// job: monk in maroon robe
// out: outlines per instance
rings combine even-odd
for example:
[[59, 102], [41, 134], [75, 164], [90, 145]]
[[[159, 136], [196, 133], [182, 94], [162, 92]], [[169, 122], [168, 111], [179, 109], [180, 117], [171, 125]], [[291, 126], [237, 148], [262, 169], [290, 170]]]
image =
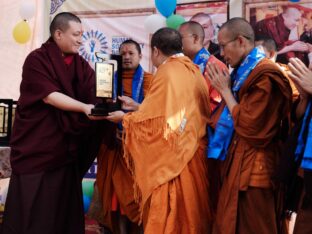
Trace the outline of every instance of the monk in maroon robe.
[[297, 57], [301, 59], [307, 65], [309, 65], [309, 61], [308, 56], [310, 44], [298, 40], [293, 40], [289, 39], [290, 33], [294, 29], [298, 26], [301, 19], [302, 14], [300, 10], [297, 6], [291, 6], [286, 8], [283, 13], [271, 18], [264, 19], [256, 23], [255, 28], [255, 32], [256, 38], [262, 37], [264, 36], [272, 38], [276, 42], [277, 46], [277, 62], [287, 64], [290, 57]]
[[[39, 48], [29, 54], [24, 63], [20, 91], [20, 96], [17, 107], [11, 142], [11, 158], [12, 174], [5, 209], [3, 228], [3, 234], [16, 233], [20, 234], [33, 233], [70, 233], [75, 234], [84, 233], [84, 219], [81, 182], [82, 176], [92, 160], [96, 152], [95, 148], [88, 150], [101, 140], [94, 139], [96, 135], [92, 131], [90, 119], [101, 119], [93, 117], [88, 117], [95, 102], [95, 81], [94, 72], [87, 62], [77, 53], [81, 44], [82, 28], [80, 18], [70, 13], [65, 12], [56, 15], [50, 26], [51, 38]], [[84, 141], [88, 137], [89, 141]]]

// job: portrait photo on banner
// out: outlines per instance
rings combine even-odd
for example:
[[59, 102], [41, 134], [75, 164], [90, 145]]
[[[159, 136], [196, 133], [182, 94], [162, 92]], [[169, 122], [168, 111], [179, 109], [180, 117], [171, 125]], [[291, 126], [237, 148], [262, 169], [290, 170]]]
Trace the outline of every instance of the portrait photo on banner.
[[272, 39], [275, 41], [277, 48], [277, 62], [287, 64], [290, 58], [297, 57], [303, 61], [308, 66], [312, 69], [312, 0], [302, 0], [295, 3], [288, 1], [268, 1], [264, 0], [260, 1], [250, 0], [244, 0], [244, 12], [246, 20], [250, 22], [255, 31], [256, 40]]
[[96, 61], [97, 63], [97, 58], [95, 54], [97, 52], [109, 54], [119, 54], [119, 47], [122, 42], [128, 39], [132, 39], [138, 42], [141, 46], [142, 56], [141, 64], [145, 71], [151, 70], [152, 66], [150, 62], [150, 48], [149, 43], [150, 37], [149, 33], [144, 30], [144, 25], [140, 22], [144, 22], [145, 18], [150, 15], [155, 13], [155, 8], [146, 8], [142, 9], [120, 10], [96, 11], [77, 11], [73, 13], [80, 17], [82, 21], [84, 32], [82, 37], [83, 42], [79, 52], [89, 63], [93, 68]]
[[182, 15], [185, 19], [187, 21], [191, 20], [200, 23], [203, 27], [205, 31], [205, 40], [209, 40], [214, 43], [218, 44], [217, 38], [217, 34], [222, 24], [226, 22], [228, 18], [229, 6], [228, 1], [202, 1], [198, 2], [189, 3], [181, 4], [177, 4], [176, 10], [176, 14]]

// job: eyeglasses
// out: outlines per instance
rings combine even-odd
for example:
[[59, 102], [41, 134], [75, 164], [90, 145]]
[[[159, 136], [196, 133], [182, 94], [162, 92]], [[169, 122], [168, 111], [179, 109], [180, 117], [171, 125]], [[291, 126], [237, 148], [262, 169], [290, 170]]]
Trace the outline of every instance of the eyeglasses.
[[227, 41], [227, 42], [223, 44], [219, 44], [220, 51], [224, 51], [224, 49], [227, 45], [228, 44], [238, 39], [240, 36], [247, 39], [247, 40], [251, 40], [251, 38], [247, 36], [243, 35], [239, 35], [237, 36], [233, 39], [229, 41]]
[[238, 37], [235, 37], [235, 38], [231, 40], [226, 42], [227, 43], [221, 44], [219, 42], [219, 45], [220, 51], [224, 51], [224, 48], [230, 43], [236, 40], [237, 40]]

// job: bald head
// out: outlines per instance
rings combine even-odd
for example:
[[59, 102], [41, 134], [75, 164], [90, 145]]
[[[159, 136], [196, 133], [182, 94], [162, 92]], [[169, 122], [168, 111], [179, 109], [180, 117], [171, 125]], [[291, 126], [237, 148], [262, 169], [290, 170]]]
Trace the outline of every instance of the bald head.
[[239, 17], [236, 17], [229, 20], [222, 25], [219, 32], [222, 30], [226, 30], [228, 35], [232, 38], [235, 38], [239, 36], [242, 36], [247, 39], [250, 43], [250, 44], [254, 45], [255, 37], [254, 31], [249, 22], [244, 19]]
[[77, 23], [81, 23], [81, 22], [80, 18], [73, 14], [69, 12], [61, 12], [54, 17], [50, 25], [50, 33], [52, 37], [53, 37], [56, 30], [66, 31], [69, 27], [69, 22], [72, 21]]
[[204, 19], [210, 19], [211, 22], [211, 18], [209, 14], [208, 13], [200, 12], [196, 14], [191, 17], [190, 21], [194, 21], [198, 22]]
[[296, 15], [300, 15], [301, 17], [301, 12], [298, 8], [294, 7], [290, 7], [292, 6], [288, 7], [287, 7], [284, 12], [287, 16]]
[[258, 46], [262, 46], [266, 56], [266, 58], [268, 58], [275, 62], [276, 61], [277, 51], [277, 46], [275, 42], [272, 38], [268, 37], [264, 37], [260, 38], [257, 38], [257, 41], [254, 43]]
[[173, 29], [169, 28], [162, 28], [160, 29], [154, 33], [151, 39], [151, 48], [156, 47], [166, 56], [170, 56], [174, 54], [182, 52], [182, 43], [181, 36], [179, 32]]
[[301, 19], [302, 14], [300, 10], [294, 7], [290, 7], [292, 6], [289, 7], [285, 9], [283, 14], [282, 15], [284, 20], [284, 24], [290, 31], [298, 26]]
[[182, 39], [183, 49], [184, 54], [193, 60], [197, 52], [203, 48], [205, 35], [203, 27], [198, 23], [193, 21], [183, 23], [179, 28], [179, 31], [181, 35]]
[[237, 68], [250, 52], [254, 47], [254, 32], [251, 26], [245, 19], [241, 18], [233, 18], [228, 21], [222, 25], [218, 33], [218, 40], [220, 48], [220, 53], [223, 57], [227, 64], [229, 64], [233, 68]]
[[194, 21], [198, 23], [203, 27], [205, 35], [204, 41], [204, 45], [205, 47], [209, 47], [210, 43], [210, 41], [212, 41], [214, 37], [214, 32], [215, 32], [211, 16], [208, 14], [203, 12], [199, 12], [191, 17], [190, 21]]
[[197, 36], [199, 39], [200, 43], [203, 43], [205, 36], [204, 30], [202, 26], [198, 23], [194, 21], [189, 21], [182, 24], [181, 25], [179, 29], [180, 32], [180, 30], [188, 34], [192, 34]]

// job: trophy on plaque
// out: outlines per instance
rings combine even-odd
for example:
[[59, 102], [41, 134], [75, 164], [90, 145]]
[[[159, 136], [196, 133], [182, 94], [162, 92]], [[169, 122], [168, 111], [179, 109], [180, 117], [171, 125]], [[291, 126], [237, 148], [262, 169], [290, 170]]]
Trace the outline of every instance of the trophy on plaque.
[[118, 99], [118, 96], [120, 96], [122, 91], [122, 59], [120, 55], [112, 55], [99, 53], [95, 53], [99, 61], [95, 63], [96, 83], [96, 97], [101, 99], [104, 101], [101, 103], [97, 103], [91, 111], [91, 115], [98, 116], [107, 116], [109, 112], [112, 112], [121, 109], [121, 103]]

